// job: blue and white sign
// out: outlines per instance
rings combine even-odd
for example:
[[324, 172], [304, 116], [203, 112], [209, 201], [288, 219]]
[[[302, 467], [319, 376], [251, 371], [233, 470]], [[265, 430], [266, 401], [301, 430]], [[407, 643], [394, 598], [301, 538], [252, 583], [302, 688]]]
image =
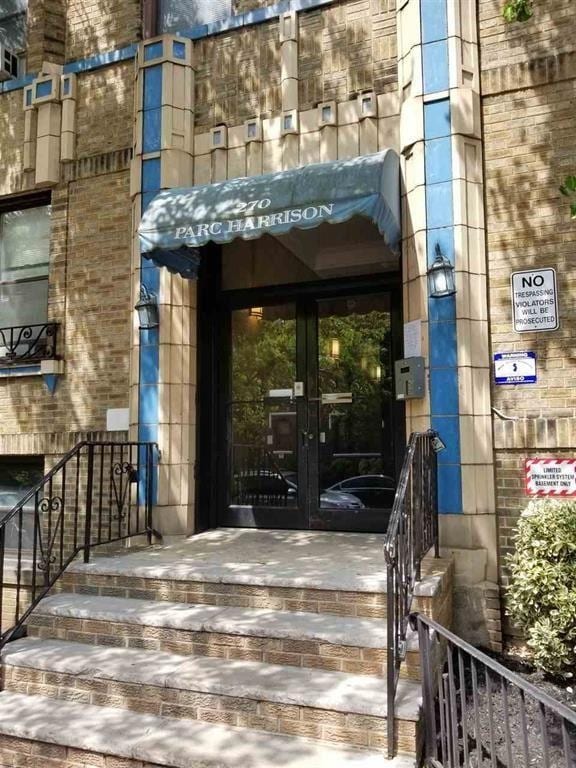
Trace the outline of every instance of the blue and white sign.
[[536, 370], [536, 353], [531, 351], [525, 351], [523, 352], [506, 352], [494, 354], [494, 367], [495, 383], [500, 385], [523, 384], [531, 384], [536, 383], [537, 379]]

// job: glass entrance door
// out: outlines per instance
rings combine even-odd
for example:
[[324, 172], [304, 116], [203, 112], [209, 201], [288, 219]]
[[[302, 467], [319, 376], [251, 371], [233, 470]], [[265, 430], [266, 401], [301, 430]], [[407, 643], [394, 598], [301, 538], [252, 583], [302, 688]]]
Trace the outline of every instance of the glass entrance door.
[[395, 470], [392, 401], [392, 325], [389, 292], [317, 299], [301, 298], [279, 303], [233, 309], [230, 314], [231, 359], [229, 369], [229, 397], [226, 406], [226, 464], [227, 486], [219, 521], [223, 525], [337, 530], [386, 531], [395, 491]]

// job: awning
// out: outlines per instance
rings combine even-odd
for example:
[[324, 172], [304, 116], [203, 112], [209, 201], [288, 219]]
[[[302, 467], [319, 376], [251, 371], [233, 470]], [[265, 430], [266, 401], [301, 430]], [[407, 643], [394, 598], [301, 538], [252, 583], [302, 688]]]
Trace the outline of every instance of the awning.
[[282, 235], [293, 229], [310, 229], [325, 223], [337, 224], [345, 222], [355, 216], [365, 216], [376, 225], [390, 248], [397, 250], [400, 234], [399, 158], [393, 150], [351, 159], [319, 164], [258, 176], [237, 178], [232, 180], [189, 188], [180, 188], [163, 191], [153, 199], [144, 213], [139, 229], [141, 252], [157, 264], [188, 277], [196, 277], [199, 259], [197, 248], [209, 242], [226, 243], [238, 238], [253, 239], [265, 234]]

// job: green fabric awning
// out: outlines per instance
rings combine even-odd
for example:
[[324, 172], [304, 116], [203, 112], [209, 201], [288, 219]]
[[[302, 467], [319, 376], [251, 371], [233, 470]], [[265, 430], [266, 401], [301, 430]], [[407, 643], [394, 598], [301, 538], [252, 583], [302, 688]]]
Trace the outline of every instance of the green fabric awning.
[[190, 278], [196, 278], [199, 260], [197, 249], [209, 242], [226, 243], [238, 238], [253, 239], [265, 234], [282, 235], [293, 229], [311, 229], [323, 223], [340, 224], [356, 216], [366, 217], [376, 225], [389, 247], [396, 251], [400, 238], [399, 158], [393, 150], [351, 159], [319, 164], [258, 176], [238, 178], [232, 180], [189, 188], [180, 188], [163, 191], [152, 200], [142, 218], [139, 229], [141, 253], [159, 265]]

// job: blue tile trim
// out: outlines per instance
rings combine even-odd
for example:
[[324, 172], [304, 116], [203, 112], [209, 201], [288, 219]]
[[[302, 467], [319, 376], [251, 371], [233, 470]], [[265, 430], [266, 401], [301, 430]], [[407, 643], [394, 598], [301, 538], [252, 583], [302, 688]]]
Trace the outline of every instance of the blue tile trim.
[[452, 415], [450, 416], [434, 416], [432, 419], [432, 426], [439, 434], [446, 446], [446, 448], [438, 454], [438, 465], [455, 464], [459, 464], [460, 460], [460, 442], [459, 419], [458, 415]]
[[452, 180], [452, 144], [451, 137], [446, 137], [425, 141], [425, 160], [426, 184], [433, 184]]
[[[453, 224], [453, 185], [451, 179], [450, 181], [434, 184], [427, 184], [426, 191], [426, 204], [427, 226], [429, 230], [431, 229], [449, 227]], [[429, 258], [434, 256], [433, 254], [429, 254]]]
[[428, 102], [424, 104], [424, 116], [425, 136], [426, 140], [434, 139], [451, 135], [451, 128], [450, 105], [448, 99], [438, 99], [440, 100]]
[[[450, 319], [445, 321], [434, 321], [434, 327], [431, 331], [431, 343], [429, 355], [429, 363], [431, 368], [455, 368], [457, 365], [457, 342], [456, 325], [455, 320]], [[434, 302], [442, 301], [442, 299], [436, 299]], [[449, 413], [457, 412], [457, 410]]]
[[155, 195], [157, 194], [157, 190], [160, 189], [161, 173], [161, 162], [159, 157], [142, 161], [142, 192], [149, 192]]
[[445, 514], [462, 514], [462, 476], [460, 464], [438, 464], [438, 505], [440, 513]]
[[135, 58], [137, 51], [137, 44], [132, 44], [123, 48], [103, 53], [81, 60], [64, 65], [63, 73], [79, 73], [101, 68], [119, 62]]
[[425, 94], [429, 94], [441, 91], [447, 90], [449, 86], [448, 44], [446, 40], [442, 41], [427, 43], [422, 46], [423, 79], [423, 89]]
[[29, 366], [4, 367], [0, 367], [0, 377], [17, 377], [24, 376], [39, 375], [41, 371], [41, 365], [31, 365]]
[[421, 15], [422, 43], [427, 43], [448, 38], [447, 11], [446, 0], [421, 0]]

